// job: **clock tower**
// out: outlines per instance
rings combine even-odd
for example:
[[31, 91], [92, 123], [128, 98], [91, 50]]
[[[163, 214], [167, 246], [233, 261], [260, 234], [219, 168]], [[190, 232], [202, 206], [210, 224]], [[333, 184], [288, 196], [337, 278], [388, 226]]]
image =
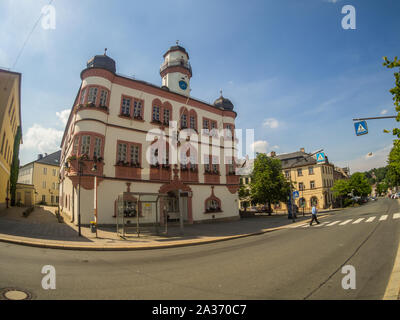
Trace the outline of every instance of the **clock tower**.
[[189, 61], [189, 56], [185, 49], [181, 46], [180, 46], [178, 40], [175, 46], [170, 47], [168, 51], [164, 55], [164, 61], [160, 69], [160, 74], [162, 78], [162, 87], [166, 87], [171, 91], [187, 96], [191, 95], [190, 94], [190, 80], [192, 76], [192, 70]]

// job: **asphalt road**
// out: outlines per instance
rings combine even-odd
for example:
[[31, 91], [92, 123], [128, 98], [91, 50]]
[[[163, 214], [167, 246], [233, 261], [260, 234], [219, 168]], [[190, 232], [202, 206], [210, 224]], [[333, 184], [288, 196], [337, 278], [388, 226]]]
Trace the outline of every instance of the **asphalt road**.
[[[207, 245], [157, 250], [122, 252], [86, 252], [43, 249], [0, 243], [0, 288], [15, 287], [27, 290], [32, 293], [35, 299], [258, 299], [382, 299], [392, 270], [400, 238], [400, 219], [393, 219], [394, 213], [400, 212], [398, 201], [390, 199], [381, 199], [360, 207], [344, 210], [323, 219], [324, 225], [283, 230], [256, 236]], [[40, 286], [43, 276], [41, 272], [43, 265], [53, 265], [56, 270], [56, 290], [45, 290]], [[344, 276], [341, 272], [343, 265], [353, 265], [356, 271], [356, 289], [343, 290], [341, 282]], [[370, 217], [376, 217], [374, 221], [366, 222]], [[378, 220], [383, 216], [387, 216], [385, 220]], [[329, 226], [328, 222], [339, 222]]]

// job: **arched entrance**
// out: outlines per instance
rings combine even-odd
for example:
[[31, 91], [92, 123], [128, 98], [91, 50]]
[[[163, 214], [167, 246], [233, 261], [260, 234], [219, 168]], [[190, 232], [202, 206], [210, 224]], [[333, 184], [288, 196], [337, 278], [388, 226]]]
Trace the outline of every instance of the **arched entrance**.
[[176, 180], [164, 185], [160, 187], [159, 193], [164, 194], [168, 194], [168, 197], [162, 200], [161, 208], [162, 214], [162, 222], [165, 223], [165, 220], [168, 219], [168, 221], [179, 221], [181, 216], [184, 222], [193, 223], [192, 202], [192, 190], [188, 185]]

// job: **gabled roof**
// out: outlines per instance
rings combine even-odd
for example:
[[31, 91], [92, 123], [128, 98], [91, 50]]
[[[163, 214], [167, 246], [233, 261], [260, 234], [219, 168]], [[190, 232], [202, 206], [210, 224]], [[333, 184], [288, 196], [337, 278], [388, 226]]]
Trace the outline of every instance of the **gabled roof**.
[[38, 163], [56, 166], [60, 166], [60, 164], [61, 150], [46, 156], [42, 158], [28, 163], [19, 167], [21, 168], [25, 167], [34, 163]]
[[315, 158], [309, 154], [301, 151], [291, 153], [278, 155], [275, 157], [281, 160], [283, 170], [284, 169], [288, 169], [294, 167], [304, 166], [309, 165], [313, 165], [317, 163]]
[[46, 156], [34, 162], [45, 164], [57, 166], [61, 165], [60, 164], [60, 162], [61, 150]]

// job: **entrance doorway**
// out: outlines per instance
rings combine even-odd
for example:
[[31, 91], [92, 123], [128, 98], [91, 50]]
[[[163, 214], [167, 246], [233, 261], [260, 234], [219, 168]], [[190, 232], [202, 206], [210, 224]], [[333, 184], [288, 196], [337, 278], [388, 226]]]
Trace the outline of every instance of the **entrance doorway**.
[[182, 214], [183, 221], [186, 222], [188, 221], [188, 192], [181, 192], [177, 190], [167, 192], [168, 196], [163, 200], [165, 201], [166, 215], [168, 222], [179, 222]]

